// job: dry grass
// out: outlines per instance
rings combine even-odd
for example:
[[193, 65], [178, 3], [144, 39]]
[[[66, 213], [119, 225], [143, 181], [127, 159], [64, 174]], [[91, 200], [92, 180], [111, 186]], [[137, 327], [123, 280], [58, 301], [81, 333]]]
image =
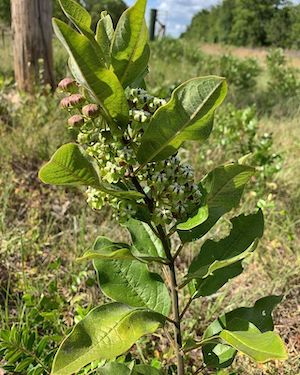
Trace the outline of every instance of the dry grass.
[[[266, 48], [260, 48], [240, 47], [224, 45], [216, 44], [201, 43], [200, 47], [203, 52], [209, 55], [221, 55], [225, 53], [230, 53], [235, 56], [239, 58], [254, 58], [261, 62], [261, 63], [265, 64], [267, 55], [270, 49]], [[300, 51], [292, 50], [285, 50], [285, 54], [286, 54], [289, 65], [296, 68], [300, 68]]]

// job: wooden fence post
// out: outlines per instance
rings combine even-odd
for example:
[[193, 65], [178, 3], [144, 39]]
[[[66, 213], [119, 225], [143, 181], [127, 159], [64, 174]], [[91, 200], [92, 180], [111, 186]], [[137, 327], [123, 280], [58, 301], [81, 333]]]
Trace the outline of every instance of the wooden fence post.
[[149, 33], [150, 39], [151, 41], [155, 40], [155, 29], [157, 18], [157, 9], [151, 9], [150, 12], [150, 20]]
[[11, 0], [12, 25], [12, 29], [14, 45], [14, 65], [15, 77], [18, 89], [33, 93], [35, 86], [41, 84], [50, 84], [53, 89], [55, 84], [53, 69], [52, 34], [52, 27], [51, 23], [52, 11], [52, 0]]

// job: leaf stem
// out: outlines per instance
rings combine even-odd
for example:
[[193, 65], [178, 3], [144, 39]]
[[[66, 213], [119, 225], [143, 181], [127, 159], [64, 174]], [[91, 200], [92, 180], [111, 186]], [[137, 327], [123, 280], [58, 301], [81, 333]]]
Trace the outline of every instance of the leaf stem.
[[182, 319], [189, 308], [193, 300], [193, 297], [190, 297], [190, 298], [183, 310], [180, 315], [180, 319], [182, 320]]
[[187, 353], [193, 350], [197, 349], [202, 346], [209, 343], [216, 343], [216, 340], [220, 339], [218, 335], [215, 336], [213, 336], [206, 339], [201, 340], [203, 341], [198, 342], [194, 345], [185, 350], [184, 349], [184, 353]]
[[184, 246], [184, 244], [183, 244], [179, 245], [179, 246], [176, 252], [173, 257], [173, 261], [175, 261], [179, 255], [182, 250]]

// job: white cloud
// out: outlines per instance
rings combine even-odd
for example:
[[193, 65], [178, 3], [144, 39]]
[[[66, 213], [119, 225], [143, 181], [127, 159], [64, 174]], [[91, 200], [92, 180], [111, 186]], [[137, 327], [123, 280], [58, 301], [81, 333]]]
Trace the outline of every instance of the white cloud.
[[180, 35], [190, 23], [193, 16], [199, 11], [204, 8], [207, 8], [217, 3], [217, 0], [165, 0], [159, 2], [157, 1], [155, 5], [157, 6], [159, 13], [159, 17], [163, 23], [166, 23], [167, 29], [167, 33], [176, 36]]
[[[194, 15], [203, 8], [207, 8], [220, 2], [222, 0], [162, 0], [164, 1], [156, 0], [148, 0], [148, 10], [151, 8], [158, 8], [158, 17], [161, 22], [166, 25], [167, 34], [174, 36], [179, 36], [186, 28], [190, 23]], [[127, 0], [127, 5], [132, 5], [136, 0]]]

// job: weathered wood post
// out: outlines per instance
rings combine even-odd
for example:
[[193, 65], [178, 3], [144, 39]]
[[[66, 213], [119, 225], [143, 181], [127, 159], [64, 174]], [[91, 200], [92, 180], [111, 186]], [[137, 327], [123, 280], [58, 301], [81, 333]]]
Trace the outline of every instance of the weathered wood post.
[[157, 9], [151, 9], [150, 12], [150, 19], [149, 32], [149, 36], [151, 41], [155, 40], [155, 29], [157, 18]]
[[53, 70], [52, 33], [51, 17], [52, 17], [52, 0], [11, 0], [12, 25], [12, 29], [14, 44], [14, 67], [16, 83], [19, 90], [23, 90], [29, 92], [33, 92], [36, 85], [43, 84], [50, 84], [53, 89], [55, 85]]

